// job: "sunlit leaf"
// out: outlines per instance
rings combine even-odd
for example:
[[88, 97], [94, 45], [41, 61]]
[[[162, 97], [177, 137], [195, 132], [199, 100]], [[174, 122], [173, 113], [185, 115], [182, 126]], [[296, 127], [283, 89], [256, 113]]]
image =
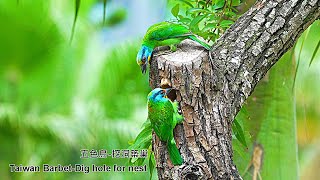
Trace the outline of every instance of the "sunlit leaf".
[[179, 22], [187, 24], [191, 22], [191, 19], [189, 18], [182, 18], [178, 20], [180, 21]]
[[[254, 141], [262, 145], [265, 153], [261, 171], [260, 172], [263, 179], [275, 179], [269, 175], [275, 173], [279, 175], [279, 179], [299, 179], [297, 165], [298, 165], [297, 152], [296, 127], [295, 112], [295, 103], [291, 89], [293, 81], [292, 78], [293, 74], [292, 63], [289, 53], [286, 53], [269, 71], [263, 80], [258, 83], [253, 93], [247, 100], [246, 108], [251, 119], [247, 121], [243, 121], [243, 126], [251, 132], [253, 142], [250, 145], [247, 141], [250, 152], [237, 152], [235, 158], [236, 165], [240, 172], [244, 172], [249, 163], [248, 156], [251, 156], [252, 149]], [[252, 179], [251, 175], [253, 171], [251, 167], [251, 169], [242, 179]]]
[[177, 0], [180, 1], [185, 4], [191, 7], [192, 9], [194, 7], [191, 3], [186, 0]]
[[190, 26], [191, 28], [196, 26], [208, 15], [201, 15], [196, 17], [191, 21]]
[[228, 27], [234, 23], [233, 21], [229, 20], [223, 20], [222, 22], [221, 20], [220, 26], [223, 27]]
[[217, 10], [223, 7], [225, 3], [225, 0], [216, 0], [215, 4], [212, 8], [215, 10]]
[[300, 65], [300, 63], [301, 53], [304, 46], [304, 43], [307, 38], [310, 31], [310, 27], [305, 31], [305, 35], [303, 39], [302, 40], [298, 55], [297, 63], [294, 76], [294, 80], [293, 83], [292, 90], [294, 89], [297, 75], [298, 69]]
[[[136, 150], [147, 149], [151, 146], [152, 140], [152, 129], [151, 124], [149, 120], [147, 120], [143, 125], [143, 130], [139, 133], [134, 142], [132, 145], [130, 145], [128, 149], [132, 149]], [[128, 160], [130, 161], [128, 162], [132, 163], [136, 163], [139, 165], [143, 164], [144, 158], [132, 158]]]
[[206, 9], [198, 8], [191, 8], [187, 10], [187, 14], [200, 13], [206, 13], [210, 12]]
[[318, 51], [320, 47], [320, 40], [319, 40], [317, 45], [314, 51], [313, 52], [309, 65], [309, 67], [310, 67]]
[[226, 16], [230, 17], [237, 16], [237, 14], [233, 11], [229, 11], [225, 13], [226, 15]]
[[210, 14], [208, 19], [209, 21], [218, 20], [221, 18], [215, 14]]
[[134, 142], [129, 148], [130, 149], [147, 149], [151, 143], [152, 137], [152, 129], [150, 121], [146, 121], [146, 124], [141, 132], [139, 133]]
[[210, 23], [206, 25], [206, 26], [201, 30], [204, 31], [216, 28], [217, 27], [217, 23]]
[[173, 16], [177, 17], [179, 13], [179, 4], [176, 4], [171, 10], [171, 12]]

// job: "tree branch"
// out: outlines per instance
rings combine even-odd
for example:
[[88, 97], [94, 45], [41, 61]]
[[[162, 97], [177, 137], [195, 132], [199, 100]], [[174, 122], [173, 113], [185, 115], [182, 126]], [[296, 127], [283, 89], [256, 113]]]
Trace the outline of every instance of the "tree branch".
[[256, 4], [237, 20], [214, 45], [211, 52], [206, 51], [195, 43], [190, 41], [185, 41], [179, 46], [179, 50], [171, 54], [161, 55], [161, 51], [155, 52], [150, 71], [150, 84], [152, 88], [159, 87], [162, 78], [169, 79], [172, 87], [176, 89], [177, 99], [180, 104], [185, 121], [175, 129], [175, 139], [185, 161], [182, 166], [173, 166], [170, 162], [165, 145], [154, 136], [153, 146], [156, 157], [159, 179], [242, 179], [232, 160], [231, 126], [236, 115], [247, 98], [252, 92], [259, 81], [279, 58], [291, 48], [293, 44], [307, 27], [320, 17], [320, 0], [258, 0]]

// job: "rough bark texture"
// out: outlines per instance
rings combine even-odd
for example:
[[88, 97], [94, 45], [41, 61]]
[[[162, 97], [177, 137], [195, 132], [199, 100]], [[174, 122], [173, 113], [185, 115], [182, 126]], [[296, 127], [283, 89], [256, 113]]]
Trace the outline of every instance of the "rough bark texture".
[[320, 16], [320, 0], [258, 0], [254, 6], [247, 12], [215, 43], [211, 52], [206, 51], [195, 43], [190, 41], [184, 41], [176, 52], [164, 55], [161, 51], [155, 52], [151, 62], [150, 77], [151, 88], [159, 87], [162, 78], [170, 79], [172, 87], [176, 90], [177, 100], [180, 104], [184, 119], [183, 125], [177, 125], [174, 132], [177, 145], [185, 161], [182, 166], [173, 166], [169, 160], [165, 144], [154, 135], [153, 142], [159, 179], [241, 179], [238, 171], [232, 160], [233, 155], [231, 139], [231, 125], [236, 115], [244, 102], [259, 81], [271, 67], [294, 43], [303, 31]]

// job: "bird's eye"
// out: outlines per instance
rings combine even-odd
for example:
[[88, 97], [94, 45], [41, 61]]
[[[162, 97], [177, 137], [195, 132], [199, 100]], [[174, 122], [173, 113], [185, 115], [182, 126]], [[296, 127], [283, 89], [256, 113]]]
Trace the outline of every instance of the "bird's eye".
[[142, 60], [143, 63], [147, 62], [146, 61], [146, 57], [143, 57]]

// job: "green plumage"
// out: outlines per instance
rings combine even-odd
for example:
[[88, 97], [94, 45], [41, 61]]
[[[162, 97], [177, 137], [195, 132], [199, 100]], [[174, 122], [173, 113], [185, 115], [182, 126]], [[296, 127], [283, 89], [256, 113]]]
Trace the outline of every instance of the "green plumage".
[[167, 22], [162, 22], [153, 25], [148, 29], [143, 39], [142, 45], [137, 55], [137, 62], [141, 67], [142, 72], [145, 74], [148, 63], [151, 58], [152, 53], [155, 47], [162, 46], [170, 46], [172, 50], [176, 49], [175, 45], [179, 44], [182, 41], [186, 39], [190, 39], [197, 42], [201, 45], [208, 50], [212, 49], [209, 45], [204, 42], [201, 41], [184, 26], [183, 25]]
[[178, 103], [172, 103], [171, 100], [165, 97], [167, 92], [164, 89], [156, 88], [148, 95], [148, 118], [154, 131], [161, 141], [163, 141], [167, 143], [168, 150], [169, 154], [171, 160], [174, 165], [182, 165], [183, 161], [175, 142], [173, 132], [175, 126], [183, 121], [183, 117], [178, 113]]
[[185, 27], [183, 25], [167, 22], [162, 22], [153, 25], [148, 29], [142, 43], [143, 44], [150, 47], [150, 48], [154, 48], [159, 46], [174, 45], [179, 44], [182, 40], [189, 39], [193, 40], [197, 42], [209, 50], [210, 46], [200, 40], [194, 35]]

